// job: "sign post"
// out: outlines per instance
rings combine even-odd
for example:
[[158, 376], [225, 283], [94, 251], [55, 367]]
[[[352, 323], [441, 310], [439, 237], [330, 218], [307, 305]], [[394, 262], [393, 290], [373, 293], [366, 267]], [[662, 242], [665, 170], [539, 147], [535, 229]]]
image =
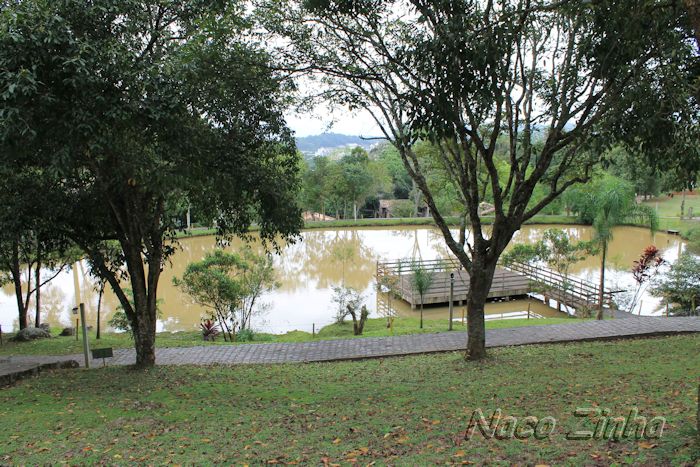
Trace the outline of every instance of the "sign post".
[[79, 303], [80, 314], [80, 318], [82, 330], [83, 342], [83, 346], [85, 361], [85, 368], [90, 368], [89, 344], [88, 340], [87, 331], [87, 326], [85, 316], [85, 308], [83, 303]]

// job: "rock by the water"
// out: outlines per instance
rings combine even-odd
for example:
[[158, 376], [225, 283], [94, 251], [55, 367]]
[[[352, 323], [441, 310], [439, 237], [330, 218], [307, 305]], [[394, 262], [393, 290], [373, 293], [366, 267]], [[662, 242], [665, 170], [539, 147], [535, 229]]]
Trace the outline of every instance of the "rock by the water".
[[62, 336], [74, 336], [75, 334], [75, 329], [72, 327], [66, 327], [68, 328], [64, 328], [59, 335]]
[[51, 337], [50, 333], [46, 330], [41, 328], [32, 327], [28, 327], [17, 332], [13, 339], [14, 340], [20, 342], [26, 342], [32, 340]]

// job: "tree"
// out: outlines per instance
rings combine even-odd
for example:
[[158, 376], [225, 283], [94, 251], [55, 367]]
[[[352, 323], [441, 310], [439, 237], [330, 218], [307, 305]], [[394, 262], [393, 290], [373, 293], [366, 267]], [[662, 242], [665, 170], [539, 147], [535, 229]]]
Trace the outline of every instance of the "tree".
[[[521, 224], [540, 212], [570, 186], [587, 181], [602, 152], [595, 141], [599, 125], [627, 111], [618, 105], [642, 71], [653, 71], [660, 60], [675, 66], [694, 52], [686, 48], [688, 29], [679, 24], [677, 11], [649, 0], [580, 2], [552, 2], [541, 0], [384, 1], [308, 0], [304, 10], [283, 5], [285, 19], [267, 26], [292, 38], [305, 67], [324, 74], [326, 96], [337, 96], [338, 102], [370, 111], [386, 137], [396, 148], [421, 193], [448, 246], [470, 275], [468, 346], [467, 358], [478, 359], [485, 355], [484, 307], [499, 257]], [[423, 140], [433, 145], [460, 201], [460, 215], [466, 219], [456, 236], [451, 232], [425, 176], [425, 160], [416, 153], [416, 146]], [[486, 234], [479, 214], [485, 172], [495, 211], [491, 229]], [[500, 173], [495, 155], [500, 136], [505, 138], [509, 165], [506, 177]], [[536, 204], [531, 204], [534, 189], [541, 183], [548, 190]], [[466, 229], [469, 224], [471, 240], [466, 243]]]
[[377, 162], [383, 166], [385, 170], [391, 178], [393, 197], [397, 199], [408, 199], [412, 186], [412, 181], [404, 166], [400, 156], [394, 147], [387, 143], [383, 143], [370, 153], [376, 154]]
[[655, 211], [648, 206], [636, 203], [634, 188], [630, 183], [615, 177], [605, 175], [588, 186], [574, 191], [570, 195], [573, 211], [578, 213], [581, 220], [590, 221], [595, 229], [595, 241], [599, 247], [601, 256], [597, 319], [603, 319], [605, 283], [605, 270], [609, 243], [613, 237], [613, 228], [626, 223], [641, 223], [647, 225], [652, 231], [657, 229], [658, 221]]
[[650, 290], [652, 294], [663, 298], [664, 302], [669, 305], [671, 314], [679, 316], [690, 315], [695, 313], [696, 308], [700, 302], [700, 259], [693, 255], [685, 253], [680, 256], [676, 262], [672, 264], [666, 274], [660, 276], [654, 281]]
[[242, 251], [242, 255], [245, 265], [240, 275], [240, 280], [242, 284], [243, 295], [238, 313], [239, 330], [251, 330], [251, 318], [262, 310], [260, 302], [262, 295], [279, 287], [274, 269], [272, 257], [268, 255], [259, 255], [252, 251], [251, 247], [245, 247]]
[[607, 153], [610, 160], [610, 174], [626, 180], [634, 185], [635, 193], [645, 197], [659, 195], [661, 188], [661, 174], [643, 157], [639, 157], [639, 154], [634, 154], [622, 146], [615, 146]]
[[[115, 292], [134, 330], [137, 367], [154, 365], [157, 291], [161, 270], [173, 250], [178, 215], [183, 205], [190, 205], [204, 221], [215, 222], [221, 236], [246, 235], [250, 224], [256, 221], [265, 244], [292, 239], [301, 227], [300, 211], [295, 205], [298, 165], [293, 139], [282, 118], [288, 89], [286, 76], [274, 71], [272, 59], [252, 33], [255, 25], [244, 2], [125, 1], [32, 0], [7, 4], [0, 15], [0, 87], [2, 94], [0, 133], [0, 154], [6, 167], [33, 171], [53, 182], [46, 198], [57, 218], [52, 228], [80, 246]], [[107, 240], [116, 240], [121, 247], [120, 268], [111, 268], [100, 246]], [[132, 305], [118, 279], [117, 269], [127, 274], [134, 297]]]
[[182, 278], [174, 278], [173, 283], [189, 295], [197, 303], [211, 310], [211, 318], [217, 321], [224, 332], [224, 337], [231, 341], [235, 340], [235, 334], [250, 329], [252, 316], [258, 311], [256, 305], [263, 294], [277, 287], [271, 257], [256, 254], [248, 247], [240, 254], [228, 253], [219, 249], [206, 254], [202, 260], [188, 264]]
[[344, 183], [344, 188], [347, 196], [353, 205], [353, 218], [357, 221], [358, 204], [364, 204], [364, 200], [373, 190], [373, 179], [372, 174], [369, 169], [369, 159], [366, 151], [359, 147], [357, 147], [352, 150], [351, 154], [342, 158], [340, 162], [341, 171]]
[[361, 335], [363, 331], [364, 325], [369, 314], [368, 310], [364, 304], [364, 297], [362, 293], [353, 288], [342, 285], [332, 287], [334, 293], [332, 300], [337, 305], [335, 320], [336, 324], [343, 324], [346, 317], [350, 315], [353, 321], [353, 331], [354, 335]]
[[[4, 166], [0, 171], [0, 223], [2, 227], [0, 234], [0, 268], [6, 275], [0, 282], [12, 282], [17, 304], [19, 329], [25, 329], [29, 323], [28, 313], [32, 296], [35, 304], [34, 326], [38, 327], [41, 322], [41, 289], [69, 265], [78, 259], [79, 255], [65, 237], [54, 231], [51, 224], [57, 215], [52, 210], [46, 194], [48, 187], [44, 186], [36, 171], [16, 171]], [[45, 278], [41, 276], [42, 269], [48, 269], [49, 273]]]
[[413, 274], [411, 277], [413, 288], [418, 292], [420, 299], [420, 329], [423, 329], [423, 318], [424, 296], [432, 284], [433, 275], [419, 263], [413, 263], [411, 266], [411, 270]]

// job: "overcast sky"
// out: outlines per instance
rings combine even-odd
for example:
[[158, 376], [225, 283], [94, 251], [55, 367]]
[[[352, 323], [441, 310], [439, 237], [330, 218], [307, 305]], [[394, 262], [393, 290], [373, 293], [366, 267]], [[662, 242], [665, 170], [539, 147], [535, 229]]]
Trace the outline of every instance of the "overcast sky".
[[289, 126], [295, 133], [295, 137], [300, 137], [320, 134], [326, 132], [331, 132], [357, 136], [372, 137], [381, 136], [381, 132], [371, 116], [365, 111], [350, 112], [347, 110], [337, 109], [333, 111], [326, 106], [319, 106], [311, 113], [290, 113], [286, 115], [286, 119]]

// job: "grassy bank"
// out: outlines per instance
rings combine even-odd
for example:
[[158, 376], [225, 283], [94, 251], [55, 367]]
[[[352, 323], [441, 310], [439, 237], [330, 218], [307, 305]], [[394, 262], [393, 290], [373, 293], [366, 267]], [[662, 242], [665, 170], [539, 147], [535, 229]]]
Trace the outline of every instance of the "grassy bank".
[[[495, 349], [484, 363], [468, 363], [457, 353], [335, 363], [229, 367], [162, 367], [140, 373], [121, 368], [56, 371], [0, 391], [0, 418], [9, 431], [0, 441], [0, 458], [3, 464], [173, 463], [180, 464], [230, 463], [235, 464], [298, 463], [315, 465], [369, 463], [409, 465], [447, 463], [607, 465], [611, 464], [694, 465], [699, 452], [695, 439], [697, 376], [700, 371], [700, 336], [681, 336], [665, 338]], [[665, 416], [666, 422], [662, 438], [647, 440], [566, 440], [565, 433], [594, 428], [597, 419], [585, 421], [572, 415], [578, 407], [609, 409], [611, 416], [626, 416], [635, 406], [643, 417]], [[557, 423], [552, 433], [543, 439], [511, 440], [486, 439], [477, 431], [469, 441], [464, 438], [472, 412], [479, 407], [487, 418], [499, 407], [505, 416], [555, 417]]]
[[[256, 333], [253, 342], [226, 343], [221, 336], [214, 342], [204, 342], [200, 332], [195, 331], [171, 333], [167, 332], [157, 334], [156, 347], [187, 347], [205, 345], [243, 345], [268, 342], [305, 342], [324, 339], [355, 338], [385, 336], [392, 335], [392, 331], [386, 327], [386, 318], [368, 319], [362, 336], [353, 336], [352, 323], [348, 321], [342, 325], [334, 324], [324, 327], [314, 336], [310, 333], [302, 331], [292, 331], [285, 334], [274, 334]], [[55, 329], [51, 332], [57, 337], [21, 343], [10, 341], [11, 334], [3, 336], [3, 344], [0, 348], [0, 355], [55, 355], [78, 354], [83, 353], [82, 342], [73, 336], [57, 336], [59, 330]], [[442, 332], [448, 331], [448, 323], [444, 320], [425, 319], [423, 330], [419, 329], [419, 318], [398, 318], [394, 320], [393, 335]], [[583, 320], [572, 318], [544, 318], [542, 319], [517, 319], [489, 321], [485, 324], [488, 329], [545, 325], [579, 322]], [[127, 333], [102, 333], [101, 339], [97, 341], [94, 331], [88, 331], [91, 348], [107, 347], [120, 348], [133, 348], [133, 342]], [[454, 323], [454, 330], [465, 330], [461, 323]]]
[[[346, 219], [327, 221], [307, 221], [304, 225], [304, 230], [339, 228], [366, 227], [422, 226], [430, 226], [435, 225], [434, 220], [430, 217], [424, 218], [373, 218], [353, 220], [354, 219]], [[536, 216], [525, 223], [529, 225], [550, 224], [577, 225], [581, 224], [575, 216], [555, 215], [543, 215]], [[207, 236], [216, 234], [216, 229], [198, 228], [187, 231], [178, 232], [177, 238], [183, 238], [201, 236]], [[456, 217], [445, 217], [448, 224], [457, 227], [460, 220]], [[484, 216], [482, 220], [487, 225], [493, 222], [493, 216]], [[252, 226], [250, 231], [256, 231], [258, 227]]]
[[[312, 221], [304, 223], [304, 230], [368, 227], [377, 227], [431, 226], [435, 225], [432, 218], [392, 218], [390, 219], [371, 219], [320, 221]], [[700, 229], [700, 219], [691, 220], [674, 217], [659, 217], [659, 231], [665, 231], [670, 229], [679, 231], [685, 239], [689, 231], [695, 229]], [[525, 223], [525, 225], [586, 225], [578, 220], [575, 216], [553, 215], [551, 216], [536, 216]], [[216, 229], [210, 229], [200, 228], [187, 231], [178, 232], [177, 238], [185, 238], [216, 235]], [[445, 218], [450, 226], [457, 227], [460, 219], [449, 217]], [[483, 217], [484, 224], [488, 225], [493, 222], [493, 217]], [[256, 227], [252, 226], [250, 231], [257, 231]], [[694, 211], [700, 214], [700, 207]]]

